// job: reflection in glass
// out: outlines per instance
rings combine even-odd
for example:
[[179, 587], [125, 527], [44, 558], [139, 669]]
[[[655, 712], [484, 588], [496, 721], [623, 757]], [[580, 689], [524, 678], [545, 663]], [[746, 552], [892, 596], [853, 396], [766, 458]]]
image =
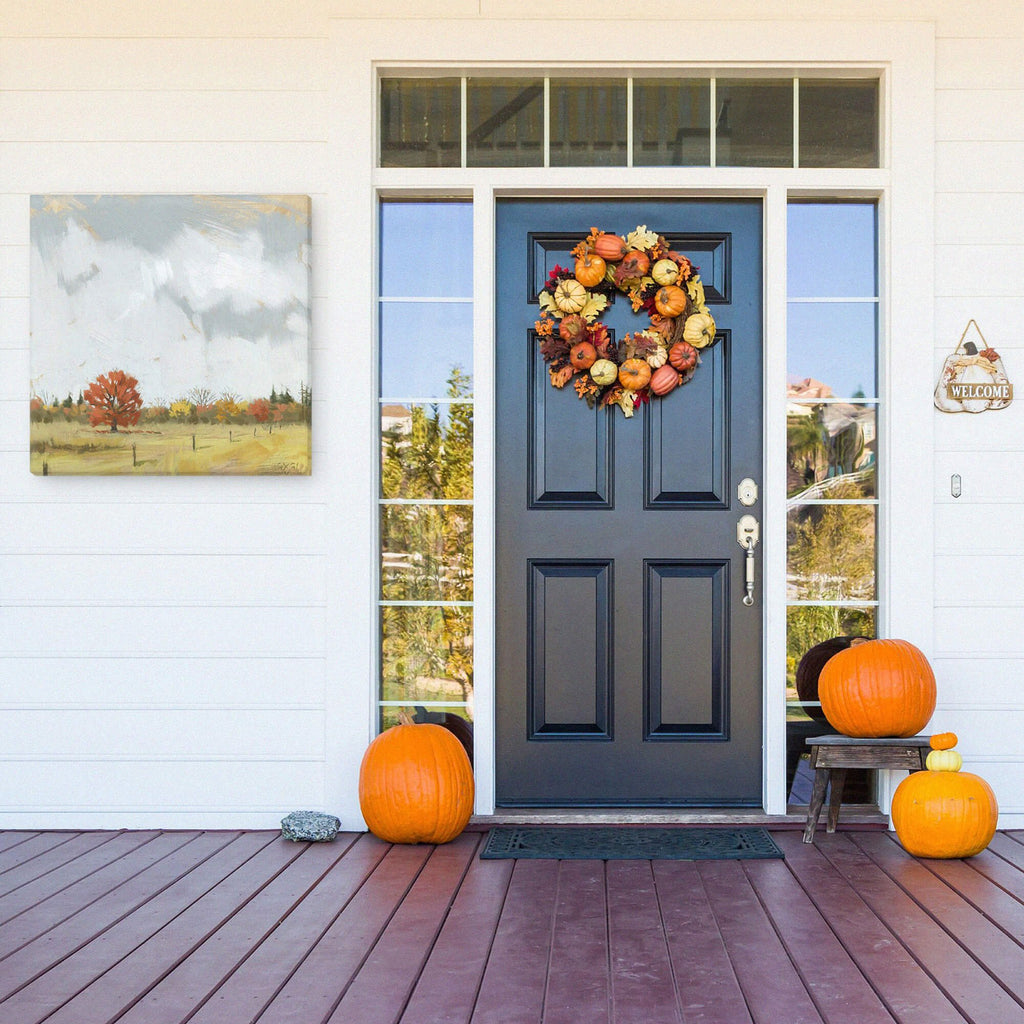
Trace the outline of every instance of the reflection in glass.
[[799, 84], [799, 119], [800, 123], [799, 160], [801, 167], [879, 167], [879, 84], [877, 80], [801, 80]]
[[806, 500], [833, 499], [841, 488], [845, 496], [856, 499], [873, 498], [876, 494], [877, 448], [875, 406], [849, 403], [804, 403], [793, 401], [799, 386], [791, 388], [787, 408], [787, 497], [799, 495]]
[[799, 700], [796, 689], [796, 669], [803, 655], [815, 645], [837, 636], [876, 636], [876, 609], [871, 607], [799, 606], [787, 609], [787, 702]]
[[406, 701], [412, 704], [424, 701], [467, 702], [472, 701], [473, 681], [473, 662], [472, 609], [464, 607], [411, 606], [384, 606], [380, 608], [382, 646], [381, 669], [381, 699], [387, 701]]
[[[451, 729], [461, 741], [464, 737], [471, 747], [473, 713], [472, 702], [468, 705], [454, 703], [441, 706], [433, 706], [423, 707], [403, 702], [403, 706], [384, 706], [380, 708], [380, 730], [382, 731], [400, 723], [400, 714], [404, 711], [411, 712], [414, 721], [441, 722], [447, 721]], [[451, 725], [453, 717], [458, 717], [467, 723], [468, 728], [456, 731]]]
[[627, 92], [625, 79], [605, 80], [581, 78], [577, 79], [551, 79], [550, 84], [550, 165], [555, 166], [625, 166], [627, 159]]
[[384, 404], [381, 408], [381, 494], [382, 498], [471, 500], [473, 484], [473, 406], [465, 403], [440, 403], [431, 405]]
[[634, 137], [634, 166], [707, 166], [710, 162], [710, 79], [635, 79], [633, 85]]
[[437, 398], [448, 396], [452, 374], [458, 369], [468, 391], [473, 352], [472, 335], [473, 311], [470, 302], [382, 302], [380, 317], [380, 392], [384, 398]]
[[424, 600], [467, 601], [473, 598], [473, 511], [470, 505], [384, 504], [380, 506], [381, 567], [381, 599], [393, 601]]
[[473, 210], [470, 201], [383, 201], [380, 208], [381, 297], [469, 298], [472, 294]]
[[[787, 599], [791, 601], [872, 601], [876, 598], [875, 570], [876, 506], [869, 504], [790, 505], [787, 515]], [[841, 487], [835, 497], [847, 497]]]
[[877, 396], [876, 368], [877, 302], [845, 303], [790, 302], [788, 306], [787, 335], [787, 373], [790, 388], [803, 389], [803, 398], [872, 398]]
[[787, 285], [789, 298], [808, 298], [876, 297], [878, 293], [877, 280], [877, 248], [876, 205], [872, 203], [850, 202], [828, 203], [799, 201], [788, 204], [787, 225]]
[[542, 79], [469, 78], [467, 87], [467, 165], [473, 167], [496, 166], [543, 166], [544, 114], [544, 87]]
[[384, 167], [456, 167], [461, 165], [461, 82], [459, 78], [392, 78], [381, 80], [380, 147], [380, 165]]
[[794, 161], [793, 146], [793, 84], [791, 79], [760, 80], [736, 79], [718, 79], [716, 86], [716, 164], [720, 166], [792, 166]]

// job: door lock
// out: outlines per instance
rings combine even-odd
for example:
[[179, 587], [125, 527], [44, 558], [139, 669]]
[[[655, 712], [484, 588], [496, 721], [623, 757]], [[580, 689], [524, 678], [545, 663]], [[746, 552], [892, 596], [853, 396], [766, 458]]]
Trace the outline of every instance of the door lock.
[[737, 543], [745, 549], [745, 594], [742, 600], [743, 605], [749, 607], [754, 603], [753, 595], [755, 583], [755, 560], [754, 551], [759, 541], [759, 522], [753, 515], [745, 514], [737, 523]]
[[740, 481], [737, 487], [737, 496], [740, 504], [745, 507], [753, 506], [758, 501], [758, 488], [756, 483], [752, 478], [748, 477]]

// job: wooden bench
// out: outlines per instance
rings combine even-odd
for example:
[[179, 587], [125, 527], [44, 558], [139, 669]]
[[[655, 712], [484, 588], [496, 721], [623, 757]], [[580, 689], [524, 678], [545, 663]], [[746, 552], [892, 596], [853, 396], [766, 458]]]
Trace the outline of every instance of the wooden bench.
[[812, 842], [828, 786], [831, 782], [831, 795], [827, 820], [827, 833], [835, 833], [847, 769], [851, 768], [924, 770], [929, 747], [930, 736], [918, 736], [907, 738], [856, 738], [839, 735], [807, 737], [805, 743], [811, 747], [810, 763], [814, 773], [814, 783], [803, 836], [804, 843]]

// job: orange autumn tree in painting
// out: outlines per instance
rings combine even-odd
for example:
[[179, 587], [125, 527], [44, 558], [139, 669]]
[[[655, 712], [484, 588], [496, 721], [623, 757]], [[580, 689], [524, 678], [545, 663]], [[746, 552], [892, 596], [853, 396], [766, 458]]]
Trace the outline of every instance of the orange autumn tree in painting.
[[108, 425], [111, 433], [117, 433], [119, 426], [135, 425], [139, 420], [142, 408], [142, 399], [139, 393], [137, 379], [121, 370], [114, 370], [101, 375], [91, 383], [84, 393], [84, 399], [91, 406], [89, 417], [91, 426]]

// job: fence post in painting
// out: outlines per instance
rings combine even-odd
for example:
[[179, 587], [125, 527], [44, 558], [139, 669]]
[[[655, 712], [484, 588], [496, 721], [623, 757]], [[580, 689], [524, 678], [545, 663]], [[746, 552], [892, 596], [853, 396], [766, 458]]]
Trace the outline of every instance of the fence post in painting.
[[195, 451], [196, 449], [196, 437], [195, 433], [193, 433], [192, 438], [192, 450]]
[[136, 444], [134, 443], [132, 444], [133, 462], [133, 467], [137, 467], [137, 451]]

